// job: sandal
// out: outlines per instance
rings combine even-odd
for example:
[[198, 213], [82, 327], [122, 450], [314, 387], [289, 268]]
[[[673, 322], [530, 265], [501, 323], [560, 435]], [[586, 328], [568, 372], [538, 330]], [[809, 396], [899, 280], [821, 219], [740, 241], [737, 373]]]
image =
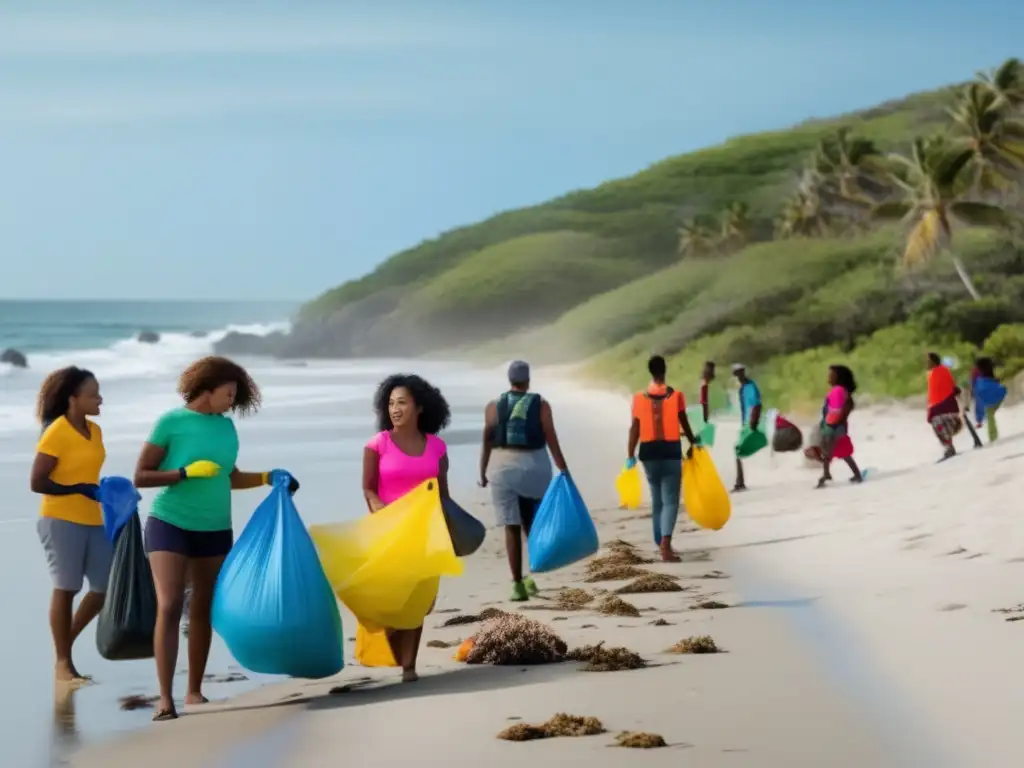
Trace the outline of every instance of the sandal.
[[178, 719], [178, 714], [174, 708], [164, 708], [156, 711], [152, 718], [152, 722], [160, 722]]

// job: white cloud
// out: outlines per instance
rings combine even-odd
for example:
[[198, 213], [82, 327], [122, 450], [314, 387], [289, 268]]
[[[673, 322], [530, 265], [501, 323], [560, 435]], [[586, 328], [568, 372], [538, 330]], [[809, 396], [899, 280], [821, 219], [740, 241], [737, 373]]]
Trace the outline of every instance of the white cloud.
[[400, 49], [471, 43], [475, 36], [451, 23], [418, 20], [372, 19], [347, 19], [340, 15], [316, 16], [295, 11], [280, 17], [251, 17], [246, 10], [230, 17], [222, 15], [163, 18], [129, 19], [5, 13], [0, 10], [0, 56], [76, 56], [129, 57], [148, 56], [242, 54], [269, 55], [353, 50]]

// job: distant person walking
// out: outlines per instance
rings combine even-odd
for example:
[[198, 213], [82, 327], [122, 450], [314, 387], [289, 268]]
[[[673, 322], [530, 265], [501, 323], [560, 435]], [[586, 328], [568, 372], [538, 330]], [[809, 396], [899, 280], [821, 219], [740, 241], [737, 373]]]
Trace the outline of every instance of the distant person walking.
[[995, 373], [993, 360], [989, 357], [978, 357], [975, 363], [975, 369], [971, 384], [971, 399], [973, 400], [976, 424], [979, 429], [985, 423], [989, 442], [995, 442], [998, 438], [998, 429], [996, 421], [996, 412], [1004, 401], [1007, 393], [1007, 388], [1000, 382]]
[[651, 518], [654, 541], [664, 562], [679, 562], [680, 558], [673, 549], [672, 540], [680, 506], [682, 459], [681, 435], [685, 434], [691, 445], [699, 445], [687, 418], [685, 399], [682, 393], [666, 384], [667, 366], [664, 357], [656, 354], [648, 360], [648, 369], [651, 379], [645, 390], [635, 393], [632, 399], [631, 422], [628, 438], [626, 467], [631, 468], [636, 465], [637, 450], [639, 445], [639, 459], [648, 481], [652, 502]]
[[833, 459], [843, 459], [852, 471], [851, 482], [857, 483], [862, 482], [863, 476], [853, 457], [854, 450], [848, 427], [849, 417], [855, 407], [853, 395], [857, 387], [852, 371], [846, 365], [834, 365], [829, 367], [828, 380], [830, 390], [823, 405], [820, 426], [822, 440], [820, 449], [823, 472], [816, 487], [823, 488], [832, 478], [830, 467]]
[[505, 529], [505, 543], [513, 584], [511, 600], [517, 602], [525, 601], [539, 592], [534, 579], [523, 575], [523, 538], [528, 538], [536, 511], [552, 479], [551, 460], [561, 473], [568, 471], [555, 429], [551, 405], [538, 394], [530, 391], [530, 366], [524, 361], [514, 361], [508, 368], [509, 390], [486, 406], [480, 465], [480, 486], [490, 488], [498, 525]]
[[[760, 391], [756, 383], [747, 376], [746, 366], [741, 363], [737, 363], [732, 366], [732, 372], [739, 384], [739, 401], [741, 416], [741, 436], [744, 426], [755, 432], [759, 428], [762, 412], [762, 400]], [[737, 450], [736, 465], [736, 481], [732, 491], [737, 492], [747, 490], [742, 461]]]
[[961, 392], [949, 368], [945, 366], [937, 353], [931, 352], [927, 354], [928, 380], [928, 401], [927, 419], [944, 450], [942, 461], [957, 455], [952, 439], [963, 429], [958, 398]]
[[715, 361], [706, 361], [704, 367], [700, 384], [699, 396], [703, 417], [705, 424], [710, 423], [710, 407], [709, 390], [710, 384], [715, 380]]
[[[101, 507], [97, 500], [100, 473], [106, 457], [101, 428], [87, 417], [98, 416], [103, 402], [97, 380], [90, 371], [71, 366], [55, 371], [45, 378], [38, 395], [37, 415], [43, 427], [30, 474], [30, 490], [43, 496], [37, 529], [47, 560], [53, 584], [49, 612], [49, 619], [55, 652], [55, 679], [61, 683], [75, 683], [87, 680], [77, 669], [72, 658], [72, 646], [83, 630], [99, 613], [103, 605], [113, 553], [113, 549], [104, 532]], [[86, 578], [90, 589], [73, 612], [73, 602]]]

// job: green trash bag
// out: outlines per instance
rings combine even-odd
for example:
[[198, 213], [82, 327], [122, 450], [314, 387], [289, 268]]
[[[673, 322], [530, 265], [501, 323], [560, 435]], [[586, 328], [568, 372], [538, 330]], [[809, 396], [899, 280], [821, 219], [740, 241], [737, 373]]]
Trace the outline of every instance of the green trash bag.
[[741, 431], [735, 447], [737, 457], [742, 459], [753, 455], [764, 448], [768, 446], [768, 439], [764, 432], [757, 429], [752, 429], [749, 425], [745, 425]]
[[699, 405], [690, 406], [686, 409], [687, 417], [694, 433], [700, 440], [702, 445], [709, 448], [714, 446], [716, 431], [716, 424], [705, 422], [703, 416], [703, 408]]

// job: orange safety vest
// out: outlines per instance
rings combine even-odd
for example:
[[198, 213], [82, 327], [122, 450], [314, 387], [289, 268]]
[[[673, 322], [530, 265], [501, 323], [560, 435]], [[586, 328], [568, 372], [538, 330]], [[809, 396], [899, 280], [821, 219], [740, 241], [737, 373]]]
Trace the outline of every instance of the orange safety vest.
[[645, 391], [636, 393], [633, 398], [632, 409], [633, 418], [638, 420], [640, 427], [640, 443], [661, 442], [675, 442], [680, 440], [681, 425], [679, 416], [685, 409], [685, 399], [682, 393], [670, 387], [652, 385]]

